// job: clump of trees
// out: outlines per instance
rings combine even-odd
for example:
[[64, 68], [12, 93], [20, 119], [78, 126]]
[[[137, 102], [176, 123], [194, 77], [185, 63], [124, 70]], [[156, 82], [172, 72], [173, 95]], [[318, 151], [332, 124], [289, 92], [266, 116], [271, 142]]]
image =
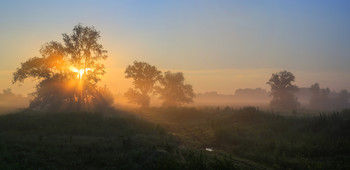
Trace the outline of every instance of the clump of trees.
[[309, 104], [309, 108], [319, 110], [341, 109], [342, 109], [350, 107], [349, 98], [350, 100], [350, 94], [347, 90], [343, 90], [336, 94], [336, 96], [331, 96], [331, 89], [327, 88], [322, 89], [318, 83], [314, 83], [316, 84], [311, 85], [310, 90], [311, 92], [311, 96]]
[[[299, 108], [300, 104], [295, 94], [299, 89], [296, 85], [292, 84], [295, 80], [295, 76], [291, 72], [285, 71], [281, 71], [273, 74], [267, 83], [271, 86], [271, 94], [273, 98], [270, 103], [271, 108], [278, 110], [293, 110]], [[350, 100], [350, 94], [347, 90], [343, 90], [338, 93], [332, 91], [328, 88], [320, 88], [320, 84], [316, 83], [311, 85], [309, 89], [311, 93], [311, 97], [309, 101], [309, 104], [304, 107], [315, 110], [337, 110], [346, 108], [350, 108], [349, 98]]]
[[292, 84], [295, 80], [295, 76], [290, 72], [286, 71], [281, 71], [277, 73], [273, 73], [271, 77], [267, 83], [271, 86], [271, 94], [273, 98], [270, 104], [271, 107], [278, 110], [289, 110], [298, 108], [300, 105], [295, 95], [295, 92], [299, 90], [297, 86]]
[[156, 67], [149, 64], [145, 62], [134, 61], [133, 65], [129, 65], [125, 70], [126, 78], [132, 78], [134, 87], [129, 89], [125, 94], [125, 95], [131, 103], [139, 104], [142, 107], [149, 107], [150, 103], [150, 95], [159, 95], [159, 97], [162, 101], [162, 105], [166, 107], [175, 106], [180, 106], [180, 105], [193, 102], [193, 97], [195, 97], [192, 86], [193, 85], [185, 84], [184, 74], [180, 72], [174, 73], [168, 71], [162, 74]]
[[36, 87], [36, 91], [33, 93], [34, 97], [30, 104], [30, 109], [59, 111], [64, 110], [99, 110], [110, 106], [113, 102], [113, 98], [107, 87], [100, 87], [96, 84], [102, 79], [100, 77], [105, 74], [105, 68], [101, 61], [107, 58], [107, 52], [99, 42], [100, 34], [94, 27], [83, 26], [79, 24], [74, 27], [72, 35], [63, 34], [63, 43], [52, 41], [44, 45], [40, 50], [41, 57], [33, 57], [22, 63], [20, 67], [13, 74], [13, 83], [21, 83], [28, 78], [33, 78], [39, 81]]

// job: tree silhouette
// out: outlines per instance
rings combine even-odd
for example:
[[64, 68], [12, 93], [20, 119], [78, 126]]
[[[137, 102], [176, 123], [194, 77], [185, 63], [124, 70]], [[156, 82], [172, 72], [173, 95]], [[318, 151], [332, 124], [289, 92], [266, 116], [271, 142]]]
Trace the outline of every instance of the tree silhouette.
[[329, 109], [332, 107], [331, 104], [332, 103], [330, 98], [329, 97], [330, 93], [330, 89], [329, 88], [323, 89], [321, 89], [318, 83], [314, 83], [316, 84], [311, 85], [310, 89], [312, 96], [311, 96], [309, 104], [310, 108], [315, 109]]
[[182, 104], [189, 103], [193, 102], [193, 97], [195, 97], [195, 95], [193, 91], [192, 85], [186, 84], [184, 84], [184, 78], [183, 73], [179, 72], [175, 73], [169, 71], [165, 72], [163, 78], [159, 80], [162, 87], [159, 87], [157, 91], [160, 95], [160, 99], [164, 101], [162, 105], [167, 107], [172, 106], [177, 106]]
[[134, 87], [129, 89], [125, 94], [125, 95], [129, 100], [130, 102], [135, 103], [142, 106], [143, 107], [149, 107], [150, 101], [150, 94], [155, 91], [155, 84], [161, 77], [161, 73], [156, 67], [149, 64], [145, 62], [142, 62], [134, 61], [133, 65], [129, 65], [125, 70], [126, 78], [132, 78]]
[[292, 82], [296, 81], [294, 75], [290, 72], [286, 71], [281, 71], [278, 73], [273, 73], [271, 77], [267, 83], [271, 86], [271, 94], [273, 98], [270, 104], [272, 108], [283, 110], [293, 109], [298, 108], [300, 104], [294, 94], [297, 90], [298, 92], [298, 88], [296, 85], [292, 85]]
[[309, 106], [312, 109], [325, 110], [342, 109], [350, 107], [349, 102], [350, 94], [347, 90], [343, 90], [341, 91], [335, 95], [334, 96], [335, 92], [333, 92], [332, 91], [333, 95], [331, 95], [331, 91], [329, 88], [321, 89], [318, 83], [314, 83], [316, 84], [311, 85], [310, 90], [312, 94], [310, 101]]
[[337, 105], [337, 108], [340, 109], [349, 108], [350, 106], [349, 100], [350, 98], [350, 93], [346, 90], [341, 90], [338, 94], [337, 98], [336, 96], [336, 101], [335, 101]]
[[[102, 105], [107, 106], [114, 102], [108, 97], [102, 96], [100, 92], [101, 88], [98, 88], [97, 84], [100, 80], [100, 76], [104, 75], [105, 71], [105, 66], [99, 62], [107, 58], [107, 52], [98, 41], [100, 34], [94, 27], [83, 26], [80, 24], [74, 27], [72, 35], [63, 34], [63, 44], [59, 42], [53, 41], [46, 44], [40, 50], [41, 57], [34, 57], [21, 64], [17, 71], [13, 73], [13, 83], [22, 82], [26, 79], [31, 77], [40, 80], [34, 93], [34, 99], [30, 104], [30, 108], [41, 110], [90, 110]], [[106, 91], [106, 88], [102, 90]]]

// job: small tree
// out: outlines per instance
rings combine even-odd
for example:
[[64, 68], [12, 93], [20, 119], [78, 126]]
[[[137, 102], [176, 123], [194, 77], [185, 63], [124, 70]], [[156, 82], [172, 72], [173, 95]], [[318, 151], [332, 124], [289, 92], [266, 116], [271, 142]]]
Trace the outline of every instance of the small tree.
[[175, 73], [168, 71], [164, 73], [164, 78], [160, 79], [160, 83], [162, 87], [158, 88], [158, 92], [160, 95], [160, 99], [163, 100], [163, 106], [168, 106], [166, 107], [173, 106], [177, 106], [182, 104], [189, 103], [193, 102], [193, 97], [195, 97], [195, 95], [193, 91], [192, 85], [186, 84], [184, 84], [184, 78], [183, 73], [179, 72]]
[[130, 102], [135, 103], [142, 106], [143, 107], [149, 107], [150, 103], [150, 94], [154, 92], [155, 90], [155, 84], [161, 77], [161, 73], [156, 67], [149, 64], [145, 62], [142, 62], [134, 61], [133, 65], [129, 65], [125, 70], [126, 78], [132, 78], [134, 87], [129, 89], [125, 94], [125, 95], [129, 100]]
[[332, 104], [332, 102], [330, 98], [329, 97], [330, 93], [330, 89], [329, 88], [323, 89], [321, 89], [318, 83], [314, 83], [316, 84], [311, 85], [310, 90], [312, 94], [309, 104], [310, 108], [315, 109], [330, 109]]
[[338, 94], [336, 98], [336, 105], [337, 109], [339, 109], [350, 108], [350, 104], [349, 101], [350, 97], [350, 93], [346, 90], [341, 90]]
[[283, 110], [293, 109], [298, 108], [300, 104], [294, 94], [297, 90], [298, 92], [298, 87], [296, 86], [291, 83], [295, 81], [295, 79], [294, 75], [290, 72], [286, 71], [280, 71], [282, 72], [272, 74], [272, 75], [268, 82], [267, 82], [271, 87], [271, 94], [273, 98], [270, 104], [272, 108]]

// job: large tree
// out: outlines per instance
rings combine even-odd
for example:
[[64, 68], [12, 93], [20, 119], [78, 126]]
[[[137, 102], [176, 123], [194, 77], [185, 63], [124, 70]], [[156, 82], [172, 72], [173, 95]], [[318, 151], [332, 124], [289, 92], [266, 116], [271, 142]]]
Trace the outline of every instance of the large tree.
[[179, 72], [175, 73], [168, 71], [164, 73], [164, 75], [160, 81], [161, 87], [159, 87], [157, 91], [160, 95], [160, 99], [164, 101], [162, 105], [167, 107], [172, 106], [179, 106], [179, 105], [193, 102], [193, 97], [195, 97], [195, 95], [193, 91], [192, 85], [184, 83], [184, 78], [183, 73]]
[[271, 107], [276, 109], [283, 110], [296, 109], [300, 104], [294, 94], [297, 90], [298, 92], [298, 88], [296, 85], [291, 84], [295, 81], [295, 77], [291, 72], [285, 71], [281, 71], [277, 73], [273, 73], [271, 77], [267, 83], [271, 86], [271, 94], [273, 97], [272, 102], [271, 100], [270, 105]]
[[132, 78], [134, 87], [129, 89], [125, 94], [125, 95], [129, 100], [130, 102], [135, 103], [142, 106], [143, 107], [149, 107], [150, 103], [150, 94], [154, 92], [155, 90], [155, 85], [157, 81], [161, 78], [161, 73], [156, 67], [149, 64], [145, 62], [142, 62], [134, 61], [133, 65], [129, 65], [125, 70], [126, 78]]
[[13, 74], [13, 83], [22, 82], [28, 78], [36, 78], [39, 82], [34, 93], [35, 99], [30, 103], [30, 108], [34, 109], [43, 110], [85, 110], [96, 109], [97, 106], [106, 106], [112, 103], [110, 96], [101, 95], [100, 91], [106, 91], [107, 89], [98, 88], [97, 84], [100, 80], [100, 78], [105, 72], [105, 68], [101, 61], [107, 59], [107, 52], [99, 42], [100, 34], [94, 27], [81, 26], [80, 24], [74, 27], [72, 35], [63, 34], [63, 43], [53, 41], [46, 44], [40, 50], [41, 57], [33, 57], [22, 63], [20, 68]]

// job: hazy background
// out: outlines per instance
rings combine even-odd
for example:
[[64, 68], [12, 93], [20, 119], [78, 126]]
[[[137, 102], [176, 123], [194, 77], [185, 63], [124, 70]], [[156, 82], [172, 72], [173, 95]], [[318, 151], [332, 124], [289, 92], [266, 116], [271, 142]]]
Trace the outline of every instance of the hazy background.
[[12, 74], [21, 63], [34, 56], [39, 56], [39, 48], [45, 43], [51, 41], [61, 41], [63, 33], [71, 33], [73, 26], [79, 23], [89, 26], [93, 26], [100, 31], [102, 37], [100, 42], [108, 51], [109, 57], [106, 62], [107, 72], [102, 84], [107, 84], [115, 94], [124, 93], [131, 83], [124, 78], [124, 68], [135, 60], [144, 61], [156, 66], [162, 70], [180, 71], [184, 73], [187, 83], [192, 84], [196, 93], [203, 93], [215, 91], [221, 94], [228, 94], [233, 95], [238, 88], [261, 88], [265, 90], [270, 90], [266, 83], [272, 73], [282, 70], [288, 70], [296, 76], [296, 84], [300, 87], [308, 87], [317, 81], [323, 88], [328, 87], [337, 91], [344, 89], [350, 89], [350, 55], [350, 12], [349, 7], [350, 1], [340, 0], [325, 1], [321, 0], [305, 1], [300, 0], [290, 1], [262, 0], [222, 1], [197, 0], [159, 1], [108, 1], [68, 0], [64, 1], [26, 0], [0, 1], [0, 89], [11, 88], [13, 93], [25, 95], [33, 91], [34, 83], [27, 81], [21, 86], [11, 84]]

